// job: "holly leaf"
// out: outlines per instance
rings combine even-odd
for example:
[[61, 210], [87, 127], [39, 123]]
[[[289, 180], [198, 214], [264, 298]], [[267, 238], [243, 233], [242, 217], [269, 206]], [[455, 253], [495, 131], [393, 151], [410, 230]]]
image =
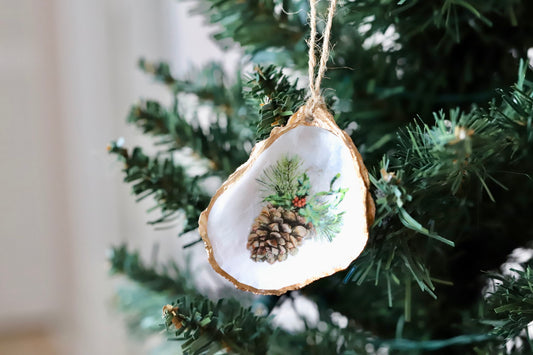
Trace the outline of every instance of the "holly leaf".
[[292, 198], [288, 193], [280, 195], [278, 194], [273, 194], [266, 197], [265, 197], [263, 201], [266, 202], [270, 203], [275, 207], [282, 207], [286, 209], [290, 209], [292, 206]]
[[310, 180], [307, 174], [304, 172], [297, 180], [298, 184], [296, 192], [296, 195], [302, 197], [302, 196], [306, 196], [309, 194], [310, 188]]

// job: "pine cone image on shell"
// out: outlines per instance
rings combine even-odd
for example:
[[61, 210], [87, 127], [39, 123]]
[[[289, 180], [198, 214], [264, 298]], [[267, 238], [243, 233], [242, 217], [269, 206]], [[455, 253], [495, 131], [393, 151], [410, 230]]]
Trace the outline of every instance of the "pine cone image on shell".
[[251, 259], [258, 262], [266, 261], [271, 264], [277, 261], [282, 261], [286, 260], [289, 254], [294, 255], [298, 253], [298, 248], [306, 238], [311, 237], [314, 232], [312, 224], [307, 222], [305, 218], [300, 215], [296, 212], [280, 207], [275, 207], [269, 203], [262, 210], [260, 214], [255, 220], [248, 238], [247, 248], [251, 251]]
[[251, 251], [251, 260], [258, 262], [267, 262], [271, 264], [284, 261], [291, 255], [295, 255], [306, 238], [312, 238], [318, 234], [331, 241], [342, 224], [342, 213], [336, 213], [335, 208], [343, 199], [347, 189], [334, 189], [333, 186], [339, 175], [334, 176], [330, 184], [330, 190], [311, 195], [311, 180], [304, 169], [302, 160], [296, 156], [284, 156], [273, 165], [266, 168], [257, 182], [261, 185], [266, 196], [262, 201], [267, 203], [253, 222], [247, 241], [247, 249]]

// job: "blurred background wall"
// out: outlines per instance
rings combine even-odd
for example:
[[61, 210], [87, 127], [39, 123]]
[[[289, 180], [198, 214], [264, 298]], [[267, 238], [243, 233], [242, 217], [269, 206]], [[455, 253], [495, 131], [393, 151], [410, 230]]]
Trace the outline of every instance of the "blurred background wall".
[[129, 187], [121, 183], [120, 166], [106, 154], [106, 145], [111, 140], [123, 135], [130, 146], [143, 139], [124, 122], [129, 106], [141, 97], [164, 98], [167, 93], [137, 70], [136, 63], [139, 57], [170, 61], [176, 73], [184, 73], [187, 69], [224, 55], [208, 38], [210, 29], [203, 25], [202, 19], [187, 15], [189, 5], [168, 0], [0, 0], [0, 144], [2, 197], [0, 201], [0, 354], [143, 354], [146, 350], [129, 338], [119, 316], [112, 309], [113, 281], [108, 276], [108, 266], [105, 261], [105, 250], [114, 242], [129, 240], [149, 248], [156, 237], [175, 244], [176, 231], [154, 232], [146, 223], [145, 205], [136, 205], [129, 194]]

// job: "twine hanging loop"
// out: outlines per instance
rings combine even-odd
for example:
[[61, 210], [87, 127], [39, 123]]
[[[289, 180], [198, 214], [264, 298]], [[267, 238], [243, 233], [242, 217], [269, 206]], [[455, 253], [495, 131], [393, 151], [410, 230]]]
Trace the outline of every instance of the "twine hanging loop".
[[321, 48], [321, 52], [318, 69], [315, 76], [315, 68], [317, 64], [315, 52], [315, 46], [317, 31], [316, 27], [317, 17], [316, 5], [318, 0], [310, 0], [310, 28], [311, 26], [310, 36], [308, 44], [309, 48], [308, 72], [309, 78], [309, 85], [310, 97], [307, 102], [306, 105], [308, 109], [308, 117], [312, 120], [312, 110], [319, 104], [323, 104], [323, 99], [320, 93], [321, 82], [327, 68], [327, 64], [329, 57], [330, 48], [329, 43], [332, 24], [334, 15], [336, 10], [337, 0], [330, 0], [326, 25], [323, 34], [323, 40]]

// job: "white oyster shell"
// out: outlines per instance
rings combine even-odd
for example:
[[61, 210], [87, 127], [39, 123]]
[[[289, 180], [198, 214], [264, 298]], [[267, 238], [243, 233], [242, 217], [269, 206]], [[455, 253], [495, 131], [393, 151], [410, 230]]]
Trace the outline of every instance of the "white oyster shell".
[[[206, 244], [212, 266], [241, 289], [264, 294], [281, 294], [288, 290], [300, 288], [317, 279], [346, 268], [361, 252], [366, 244], [368, 233], [369, 213], [373, 215], [373, 205], [369, 212], [369, 196], [367, 187], [366, 170], [354, 156], [353, 150], [341, 137], [330, 130], [314, 125], [297, 125], [288, 129], [278, 136], [269, 138], [274, 140], [264, 149], [235, 173], [238, 177], [221, 188], [200, 220], [200, 231]], [[312, 193], [328, 190], [331, 179], [339, 172], [341, 177], [335, 182], [335, 187], [349, 188], [346, 195], [336, 210], [345, 212], [341, 231], [331, 242], [321, 238], [307, 238], [299, 248], [297, 255], [288, 257], [286, 261], [271, 263], [253, 261], [246, 246], [252, 224], [265, 204], [262, 200], [264, 196], [256, 179], [260, 177], [265, 168], [274, 164], [282, 157], [298, 155], [303, 162], [302, 169], [306, 170], [312, 185]]]

